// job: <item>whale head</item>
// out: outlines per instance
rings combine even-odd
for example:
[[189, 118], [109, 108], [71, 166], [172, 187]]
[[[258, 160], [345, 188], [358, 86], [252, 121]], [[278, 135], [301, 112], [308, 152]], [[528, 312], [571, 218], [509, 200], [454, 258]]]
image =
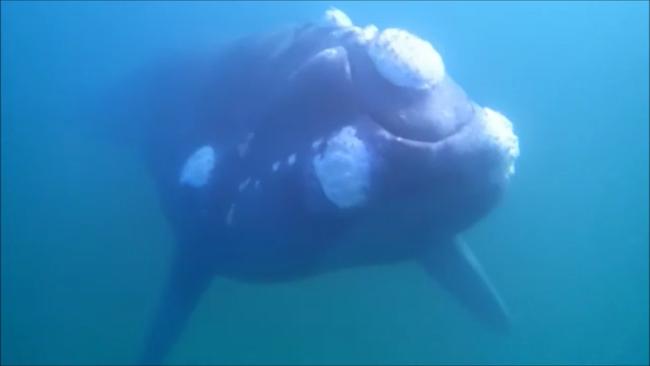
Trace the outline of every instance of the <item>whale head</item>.
[[440, 216], [455, 210], [476, 211], [475, 215], [458, 214], [463, 217], [481, 217], [493, 207], [515, 172], [515, 162], [519, 155], [519, 142], [510, 120], [502, 113], [472, 101], [461, 87], [448, 75], [442, 57], [431, 43], [405, 30], [394, 28], [379, 30], [372, 25], [362, 28], [353, 25], [349, 19], [336, 12], [330, 15], [331, 22], [348, 36], [346, 45], [351, 82], [363, 115], [346, 123], [325, 142], [322, 153], [314, 158], [314, 169], [328, 198], [338, 206], [344, 208], [363, 207], [367, 202], [376, 201], [387, 202], [392, 197], [402, 198], [408, 195], [425, 202], [434, 202]]

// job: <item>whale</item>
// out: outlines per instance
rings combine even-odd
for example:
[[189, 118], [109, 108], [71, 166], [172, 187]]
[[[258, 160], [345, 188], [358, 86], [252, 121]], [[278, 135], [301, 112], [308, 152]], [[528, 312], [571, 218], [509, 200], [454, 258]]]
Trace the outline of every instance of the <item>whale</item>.
[[442, 58], [431, 43], [404, 29], [355, 25], [343, 11], [331, 8], [319, 19], [267, 32], [241, 37], [217, 49], [171, 56], [159, 61], [126, 87], [129, 102], [123, 103], [132, 125], [138, 127], [138, 146], [175, 240], [168, 276], [139, 360], [143, 365], [163, 362], [179, 338], [200, 298], [215, 277], [261, 283], [292, 281], [347, 268], [410, 262], [417, 265], [476, 320], [498, 333], [507, 332], [511, 322], [508, 308], [461, 234], [497, 207], [514, 175], [514, 165], [520, 151], [511, 121], [500, 112], [472, 101], [447, 72]]

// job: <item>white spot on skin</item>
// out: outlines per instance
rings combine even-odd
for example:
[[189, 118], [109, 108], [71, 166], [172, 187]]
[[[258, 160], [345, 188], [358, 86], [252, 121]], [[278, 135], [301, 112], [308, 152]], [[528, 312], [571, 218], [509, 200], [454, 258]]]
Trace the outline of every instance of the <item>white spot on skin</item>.
[[316, 140], [312, 143], [312, 149], [316, 150], [320, 147], [324, 140], [322, 139], [324, 138], [320, 138]]
[[238, 188], [239, 192], [241, 192], [247, 187], [251, 180], [250, 176], [249, 178], [247, 178], [239, 184]]
[[226, 223], [228, 226], [232, 226], [233, 225], [234, 213], [235, 205], [233, 204], [231, 204], [226, 216]]
[[503, 165], [497, 168], [495, 172], [495, 179], [501, 179], [503, 176], [506, 180], [515, 174], [515, 159], [520, 155], [518, 138], [514, 133], [512, 123], [502, 114], [489, 108], [482, 108], [481, 121], [485, 132], [490, 142], [496, 145], [501, 153]]
[[340, 47], [331, 47], [333, 48], [328, 48], [323, 50], [319, 52], [314, 56], [313, 57], [314, 59], [318, 58], [322, 58], [331, 59], [337, 56], [340, 52], [344, 52], [345, 50], [344, 48]]
[[351, 27], [353, 24], [350, 18], [342, 11], [336, 8], [332, 7], [326, 11], [324, 15], [324, 19], [325, 23], [339, 27]]
[[296, 161], [296, 153], [292, 154], [287, 158], [287, 164], [290, 166], [292, 166]]
[[211, 146], [207, 145], [195, 151], [187, 160], [182, 169], [179, 180], [181, 185], [182, 184], [188, 185], [197, 188], [205, 185], [209, 180], [216, 161], [216, 158], [214, 150]]
[[362, 38], [367, 41], [369, 41], [373, 39], [377, 35], [379, 31], [378, 28], [374, 25], [372, 24], [367, 26], [362, 29]]
[[384, 29], [370, 45], [368, 53], [380, 74], [392, 83], [398, 86], [419, 89], [425, 89], [436, 85], [445, 77], [445, 70], [442, 58], [430, 43], [404, 30], [395, 28]]
[[336, 135], [329, 139], [324, 153], [314, 157], [313, 164], [316, 174], [324, 193], [328, 199], [340, 208], [349, 208], [357, 206], [366, 201], [369, 187], [370, 163], [369, 153], [364, 143], [356, 135], [356, 129], [350, 125], [340, 130]]
[[272, 171], [275, 172], [279, 169], [281, 163], [278, 161], [277, 161], [272, 164]]

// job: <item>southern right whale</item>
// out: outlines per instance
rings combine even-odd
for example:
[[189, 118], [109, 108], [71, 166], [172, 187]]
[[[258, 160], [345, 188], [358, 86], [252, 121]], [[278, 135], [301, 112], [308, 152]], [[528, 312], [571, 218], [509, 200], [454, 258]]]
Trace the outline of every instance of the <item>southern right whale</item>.
[[158, 68], [126, 86], [129, 102], [122, 106], [132, 126], [140, 129], [138, 143], [154, 181], [164, 213], [172, 226], [177, 243], [166, 286], [140, 359], [142, 363], [160, 363], [174, 344], [205, 289], [215, 276], [258, 282], [288, 281], [348, 267], [414, 261], [483, 323], [497, 330], [508, 329], [508, 310], [460, 234], [495, 207], [513, 175], [519, 148], [511, 123], [503, 114], [472, 102], [445, 70], [443, 59], [430, 43], [402, 29], [355, 26], [340, 10], [330, 9], [321, 21], [302, 24], [274, 32], [245, 37], [215, 52], [182, 58]]

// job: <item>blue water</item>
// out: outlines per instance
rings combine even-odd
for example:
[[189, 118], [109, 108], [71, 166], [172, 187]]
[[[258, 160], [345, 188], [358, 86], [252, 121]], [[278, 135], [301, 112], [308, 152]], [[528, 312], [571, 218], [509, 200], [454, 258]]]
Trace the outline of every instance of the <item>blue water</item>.
[[1, 2], [2, 232], [2, 364], [119, 364], [135, 361], [162, 285], [173, 241], [148, 175], [134, 149], [103, 137], [98, 121], [88, 117], [89, 104], [109, 85], [168, 51], [210, 47], [248, 33], [317, 18], [331, 4], [345, 10], [356, 23], [403, 27], [431, 41], [443, 56], [448, 71], [476, 102], [504, 111], [513, 122], [522, 147], [516, 174], [502, 204], [465, 235], [513, 312], [514, 324], [510, 336], [498, 336], [483, 329], [412, 264], [347, 270], [293, 283], [254, 285], [216, 279], [169, 358], [169, 363], [451, 364], [648, 364], [648, 210], [649, 157], [648, 150], [648, 2], [561, 2], [329, 3], [17, 2]]

